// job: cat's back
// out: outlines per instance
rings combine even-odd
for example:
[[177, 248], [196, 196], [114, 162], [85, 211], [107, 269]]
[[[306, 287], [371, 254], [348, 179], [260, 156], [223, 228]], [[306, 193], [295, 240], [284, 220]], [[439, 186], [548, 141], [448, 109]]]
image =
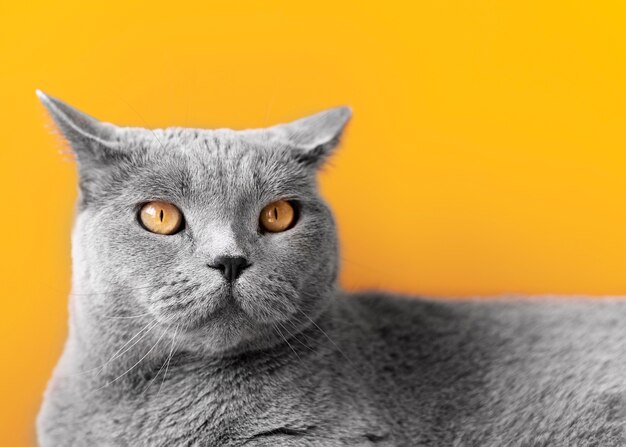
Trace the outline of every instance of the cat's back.
[[[338, 313], [353, 335], [368, 334], [359, 349], [376, 363], [381, 396], [388, 396], [387, 403], [416, 444], [431, 442], [462, 445], [625, 445], [624, 430], [626, 426], [626, 299], [521, 299], [427, 300], [392, 296], [376, 293], [364, 293], [344, 297]], [[360, 329], [355, 329], [354, 321], [359, 321]]]

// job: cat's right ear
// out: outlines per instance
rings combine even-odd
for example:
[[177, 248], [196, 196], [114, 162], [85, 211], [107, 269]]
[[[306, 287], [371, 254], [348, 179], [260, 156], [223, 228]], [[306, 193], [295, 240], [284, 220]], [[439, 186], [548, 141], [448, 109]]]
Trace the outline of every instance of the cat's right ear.
[[106, 163], [113, 157], [119, 156], [119, 142], [116, 136], [118, 128], [111, 124], [101, 122], [90, 116], [72, 107], [60, 100], [37, 90], [36, 94], [48, 111], [60, 132], [70, 145], [77, 158], [80, 170], [93, 168]]

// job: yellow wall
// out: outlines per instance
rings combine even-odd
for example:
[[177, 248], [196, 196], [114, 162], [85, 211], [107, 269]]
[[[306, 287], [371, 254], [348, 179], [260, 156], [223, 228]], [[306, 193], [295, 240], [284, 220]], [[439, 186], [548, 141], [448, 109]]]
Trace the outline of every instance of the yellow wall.
[[342, 149], [323, 174], [323, 191], [336, 209], [343, 247], [343, 284], [348, 287], [380, 287], [438, 295], [490, 294], [499, 292], [626, 294], [626, 5], [620, 1], [550, 1], [498, 2], [491, 0], [397, 2], [275, 1], [132, 2], [115, 0], [106, 2], [1, 2], [0, 7], [0, 99], [1, 275], [0, 338], [2, 345], [0, 429], [1, 445], [20, 446], [32, 442], [32, 421], [46, 380], [60, 351], [66, 328], [66, 297], [69, 285], [69, 236], [76, 180], [73, 166], [50, 133], [33, 91], [39, 87], [102, 119], [122, 124], [250, 127], [284, 121], [337, 104], [352, 104], [355, 113]]

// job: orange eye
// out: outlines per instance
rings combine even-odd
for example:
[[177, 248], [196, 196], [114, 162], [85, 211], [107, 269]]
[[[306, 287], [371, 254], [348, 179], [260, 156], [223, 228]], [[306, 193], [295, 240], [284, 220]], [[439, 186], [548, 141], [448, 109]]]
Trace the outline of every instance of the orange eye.
[[261, 212], [259, 217], [262, 228], [270, 232], [281, 232], [289, 229], [294, 221], [295, 213], [293, 206], [287, 201], [283, 200], [279, 200], [266, 205]]
[[158, 234], [167, 235], [171, 235], [177, 232], [181, 227], [183, 220], [182, 214], [177, 207], [170, 203], [159, 201], [152, 201], [142, 206], [139, 215], [140, 220], [143, 225], [148, 231]]

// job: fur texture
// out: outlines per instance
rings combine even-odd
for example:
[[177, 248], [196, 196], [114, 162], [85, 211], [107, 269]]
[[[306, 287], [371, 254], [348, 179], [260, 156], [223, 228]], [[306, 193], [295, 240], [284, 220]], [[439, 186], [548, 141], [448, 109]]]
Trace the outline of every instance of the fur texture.
[[[317, 192], [316, 171], [336, 145], [350, 114], [347, 108], [336, 108], [292, 123], [255, 131], [122, 128], [102, 123], [41, 92], [39, 96], [77, 155], [80, 178], [80, 197], [73, 237], [73, 288], [70, 300], [70, 330], [65, 349], [48, 387], [36, 425], [40, 446], [446, 446], [624, 446], [626, 422], [626, 301], [615, 299], [499, 299], [468, 301], [415, 299], [374, 293], [346, 294], [337, 289], [338, 249], [332, 213]], [[140, 205], [151, 200], [166, 200], [180, 208], [186, 219], [182, 232], [169, 236], [157, 235], [144, 230], [136, 219]], [[294, 227], [282, 233], [262, 233], [257, 219], [263, 206], [279, 198], [296, 202], [298, 219]], [[232, 286], [208, 264], [220, 255], [243, 256], [252, 263]]]

